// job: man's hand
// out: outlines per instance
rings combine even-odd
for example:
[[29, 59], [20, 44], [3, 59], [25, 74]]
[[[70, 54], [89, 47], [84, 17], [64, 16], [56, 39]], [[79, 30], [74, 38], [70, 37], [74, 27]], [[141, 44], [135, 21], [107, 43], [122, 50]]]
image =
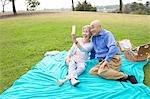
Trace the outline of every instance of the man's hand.
[[100, 69], [103, 69], [108, 68], [106, 59], [100, 66]]

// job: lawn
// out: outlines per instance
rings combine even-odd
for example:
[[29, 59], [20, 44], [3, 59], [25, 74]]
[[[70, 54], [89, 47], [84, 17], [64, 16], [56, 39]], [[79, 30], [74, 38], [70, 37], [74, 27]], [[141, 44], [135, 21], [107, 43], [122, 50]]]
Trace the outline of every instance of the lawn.
[[[96, 19], [100, 20], [103, 24], [103, 28], [104, 28], [112, 32], [113, 32], [116, 37], [117, 40], [120, 40], [126, 38], [130, 39], [134, 46], [136, 46], [150, 42], [150, 16], [146, 15], [141, 15], [119, 14], [105, 13], [87, 12], [63, 12], [59, 13], [53, 13], [45, 14], [30, 16], [23, 16], [4, 19], [0, 19], [0, 93], [1, 93], [10, 87], [13, 83], [15, 81], [28, 71], [43, 58], [44, 53], [51, 50], [61, 50], [59, 51], [68, 50], [70, 49], [72, 43], [70, 35], [71, 29], [71, 25], [74, 24], [77, 26], [77, 30], [78, 36], [81, 36], [81, 29], [83, 25], [89, 24], [92, 20]], [[150, 63], [148, 63], [144, 68], [145, 75], [145, 79], [144, 83], [148, 86], [150, 87]]]

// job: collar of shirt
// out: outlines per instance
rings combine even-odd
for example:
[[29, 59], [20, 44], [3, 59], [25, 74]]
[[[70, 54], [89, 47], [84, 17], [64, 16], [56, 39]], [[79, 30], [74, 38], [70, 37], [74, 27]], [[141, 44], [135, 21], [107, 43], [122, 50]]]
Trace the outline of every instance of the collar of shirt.
[[105, 30], [101, 30], [98, 35], [100, 35], [100, 36], [105, 34]]

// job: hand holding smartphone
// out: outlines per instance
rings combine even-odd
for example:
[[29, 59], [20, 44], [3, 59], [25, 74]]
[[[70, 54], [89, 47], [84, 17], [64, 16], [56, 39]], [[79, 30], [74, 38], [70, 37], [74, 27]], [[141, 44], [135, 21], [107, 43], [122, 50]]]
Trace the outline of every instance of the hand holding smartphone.
[[72, 34], [76, 34], [76, 26], [74, 25], [72, 25]]
[[72, 34], [71, 32], [73, 42], [76, 42], [76, 26], [74, 25], [72, 25]]

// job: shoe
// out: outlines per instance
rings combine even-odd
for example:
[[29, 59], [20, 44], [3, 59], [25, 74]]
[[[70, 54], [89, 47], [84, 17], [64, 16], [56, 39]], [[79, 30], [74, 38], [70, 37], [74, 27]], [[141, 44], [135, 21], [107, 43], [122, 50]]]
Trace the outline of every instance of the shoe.
[[130, 76], [128, 76], [127, 80], [128, 80], [133, 84], [137, 84], [138, 83], [136, 77], [132, 75]]
[[71, 78], [71, 80], [70, 80], [72, 85], [76, 87], [80, 82], [79, 80], [75, 78]]
[[115, 80], [117, 81], [124, 82], [127, 82], [127, 79], [121, 78], [119, 79]]

